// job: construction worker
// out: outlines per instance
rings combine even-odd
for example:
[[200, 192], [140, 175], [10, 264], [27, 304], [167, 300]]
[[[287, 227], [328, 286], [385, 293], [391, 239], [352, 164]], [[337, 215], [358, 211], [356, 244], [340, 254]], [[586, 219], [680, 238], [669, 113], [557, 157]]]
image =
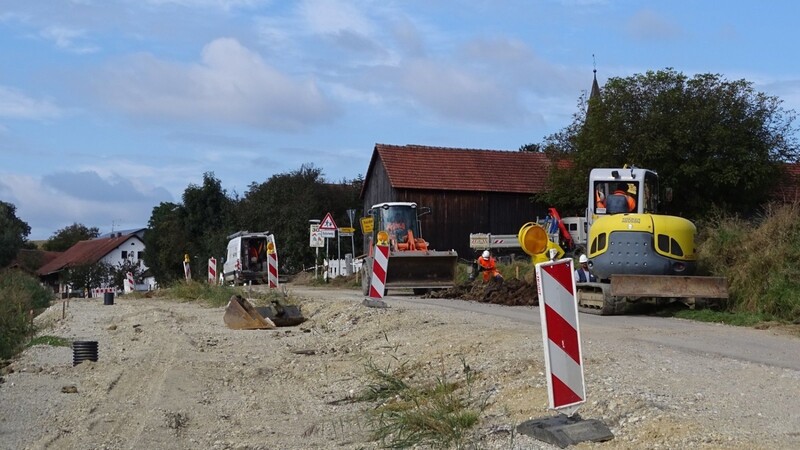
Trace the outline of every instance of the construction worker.
[[483, 281], [486, 282], [493, 280], [500, 282], [502, 282], [503, 278], [501, 274], [497, 271], [495, 259], [490, 254], [489, 250], [485, 250], [482, 254], [478, 259], [478, 270], [483, 273]]
[[595, 275], [590, 272], [588, 265], [588, 258], [585, 254], [581, 254], [579, 258], [579, 268], [575, 270], [575, 276], [576, 282], [596, 282], [597, 280]]
[[635, 196], [637, 191], [635, 183], [617, 183], [616, 189], [606, 198], [605, 202], [606, 212], [610, 214], [633, 212], [636, 207]]

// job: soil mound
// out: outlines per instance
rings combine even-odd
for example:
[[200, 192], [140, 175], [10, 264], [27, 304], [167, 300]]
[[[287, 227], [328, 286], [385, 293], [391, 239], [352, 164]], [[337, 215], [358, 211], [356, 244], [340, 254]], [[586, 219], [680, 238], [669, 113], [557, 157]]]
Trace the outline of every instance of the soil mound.
[[493, 281], [485, 283], [481, 280], [477, 280], [460, 284], [445, 290], [433, 291], [425, 296], [425, 298], [441, 298], [460, 299], [479, 302], [515, 306], [525, 305], [532, 306], [538, 305], [538, 294], [536, 284], [523, 280], [512, 278], [501, 282]]

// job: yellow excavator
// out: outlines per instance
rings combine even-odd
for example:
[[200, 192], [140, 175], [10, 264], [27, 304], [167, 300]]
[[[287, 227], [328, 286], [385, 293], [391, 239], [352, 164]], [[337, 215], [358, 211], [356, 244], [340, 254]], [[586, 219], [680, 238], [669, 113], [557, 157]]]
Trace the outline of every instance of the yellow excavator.
[[726, 278], [694, 276], [697, 260], [695, 245], [696, 226], [690, 221], [680, 217], [658, 214], [659, 194], [657, 174], [651, 170], [626, 166], [622, 168], [595, 168], [590, 173], [587, 218], [588, 228], [587, 253], [590, 268], [599, 282], [577, 283], [579, 309], [583, 312], [603, 315], [624, 314], [636, 303], [651, 303], [662, 304], [677, 301], [693, 307], [728, 298]]

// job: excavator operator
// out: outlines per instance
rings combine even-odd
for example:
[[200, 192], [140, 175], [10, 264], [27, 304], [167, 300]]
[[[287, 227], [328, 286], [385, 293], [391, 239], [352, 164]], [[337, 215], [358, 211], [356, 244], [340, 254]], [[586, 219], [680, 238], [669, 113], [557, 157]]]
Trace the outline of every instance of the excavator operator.
[[618, 183], [615, 191], [606, 198], [605, 202], [606, 212], [610, 214], [633, 212], [636, 208], [635, 196], [637, 191], [635, 183]]

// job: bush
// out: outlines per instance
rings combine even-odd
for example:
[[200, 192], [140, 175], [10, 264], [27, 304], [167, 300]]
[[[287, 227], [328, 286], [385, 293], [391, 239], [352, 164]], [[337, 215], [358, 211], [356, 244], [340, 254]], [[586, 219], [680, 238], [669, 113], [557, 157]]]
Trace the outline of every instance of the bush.
[[800, 321], [800, 266], [796, 265], [800, 257], [800, 208], [797, 204], [768, 207], [763, 215], [751, 222], [729, 217], [720, 217], [712, 220], [705, 228], [698, 247], [698, 258], [701, 271], [728, 278], [730, 299], [727, 308], [732, 312], [748, 312], [787, 321]]
[[12, 357], [19, 350], [26, 339], [34, 331], [30, 318], [30, 310], [40, 310], [47, 307], [52, 299], [52, 293], [46, 288], [41, 286], [36, 279], [19, 271], [9, 270], [0, 273], [0, 358], [6, 359]]

